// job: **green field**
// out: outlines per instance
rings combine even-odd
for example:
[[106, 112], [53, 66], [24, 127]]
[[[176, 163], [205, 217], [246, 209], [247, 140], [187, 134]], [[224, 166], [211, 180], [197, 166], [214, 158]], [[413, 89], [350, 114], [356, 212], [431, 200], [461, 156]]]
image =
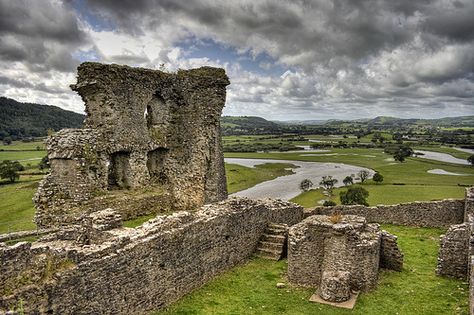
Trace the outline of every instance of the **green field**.
[[[396, 163], [380, 149], [331, 149], [330, 152], [318, 153], [309, 152], [287, 153], [226, 153], [225, 157], [264, 158], [324, 162], [339, 162], [371, 168], [382, 173], [385, 179], [382, 185], [376, 185], [370, 182], [363, 185], [370, 193], [368, 201], [370, 205], [383, 204], [392, 204], [402, 202], [432, 200], [447, 198], [463, 198], [465, 186], [474, 185], [474, 167], [458, 165], [417, 158], [410, 158], [404, 163]], [[32, 222], [34, 211], [31, 199], [36, 189], [37, 183], [41, 176], [34, 177], [22, 175], [20, 182], [9, 184], [4, 180], [0, 182], [0, 233], [35, 228]], [[291, 164], [279, 163], [269, 163], [250, 168], [237, 165], [226, 165], [227, 184], [229, 193], [231, 193], [251, 187], [261, 182], [292, 173], [288, 168]], [[293, 201], [307, 207], [316, 206], [318, 201], [326, 198], [320, 191], [314, 190], [296, 197]], [[0, 151], [0, 159], [8, 158], [13, 160], [44, 156], [45, 151], [22, 151], [14, 152]], [[438, 168], [457, 173], [467, 174], [467, 176], [454, 176], [430, 174], [426, 170]], [[35, 145], [31, 143], [17, 143], [10, 148], [27, 145]], [[253, 141], [257, 136], [239, 137]], [[27, 161], [34, 167], [39, 160]], [[339, 190], [335, 190], [335, 199], [337, 203]], [[455, 150], [450, 148], [440, 148], [444, 150]], [[131, 222], [131, 227], [139, 224]], [[333, 155], [323, 155], [328, 153]]]
[[0, 233], [5, 233], [13, 231], [28, 230], [35, 229], [35, 224], [33, 222], [34, 213], [35, 211], [33, 205], [32, 198], [38, 186], [38, 182], [42, 176], [22, 176], [20, 181], [14, 184], [0, 184]]
[[[374, 206], [380, 204], [390, 205], [404, 202], [421, 201], [429, 201], [453, 198], [461, 199], [464, 198], [465, 188], [456, 186], [435, 186], [413, 185], [387, 185], [365, 184], [361, 186], [369, 192], [369, 196], [367, 200], [370, 206]], [[330, 199], [340, 205], [339, 193], [345, 190], [345, 187], [334, 189], [331, 199], [324, 195], [322, 189], [316, 189], [305, 192], [289, 201], [297, 203], [305, 207], [313, 207], [321, 204], [319, 201]]]
[[261, 182], [273, 179], [280, 176], [288, 175], [294, 172], [288, 169], [296, 166], [284, 163], [272, 163], [256, 165], [254, 168], [245, 167], [240, 165], [226, 163], [225, 168], [226, 168], [227, 186], [228, 192], [232, 193], [252, 187]]
[[436, 276], [434, 271], [437, 261], [439, 235], [443, 233], [442, 229], [405, 227], [388, 225], [382, 227], [399, 236], [398, 241], [405, 256], [403, 272], [381, 270], [378, 287], [375, 291], [361, 294], [353, 311], [312, 303], [308, 300], [315, 290], [298, 288], [291, 286], [281, 289], [276, 289], [276, 283], [281, 282], [288, 283], [285, 276], [287, 265], [286, 260], [275, 262], [256, 258], [223, 274], [192, 293], [187, 295], [164, 311], [154, 313], [158, 315], [185, 314], [287, 314], [291, 315], [304, 314], [407, 314], [427, 315], [448, 314], [469, 314], [468, 305], [468, 284], [463, 281]]
[[10, 145], [0, 144], [0, 151], [5, 150], [5, 151], [10, 150], [29, 150], [33, 151], [38, 150], [38, 148], [41, 150], [45, 150], [45, 145], [43, 140], [39, 140], [35, 141], [27, 142], [17, 141], [13, 141]]

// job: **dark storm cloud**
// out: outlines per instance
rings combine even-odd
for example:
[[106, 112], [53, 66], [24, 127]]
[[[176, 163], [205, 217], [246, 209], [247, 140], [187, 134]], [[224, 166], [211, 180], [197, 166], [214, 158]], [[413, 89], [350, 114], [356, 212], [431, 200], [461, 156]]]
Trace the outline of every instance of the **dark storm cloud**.
[[[333, 56], [347, 56], [351, 58], [360, 58], [379, 49], [405, 41], [411, 37], [409, 26], [400, 27], [399, 18], [384, 8], [391, 2], [369, 1], [338, 1], [330, 2], [278, 1], [231, 2], [223, 1], [171, 1], [171, 0], [120, 2], [106, 0], [104, 1], [89, 1], [89, 4], [110, 18], [126, 32], [136, 32], [138, 27], [142, 29], [161, 23], [170, 23], [177, 17], [184, 27], [196, 27], [189, 31], [199, 33], [201, 29], [209, 29], [209, 35], [220, 41], [257, 51], [267, 50], [274, 57], [286, 56], [288, 60], [295, 58], [294, 63], [304, 67], [314, 62], [326, 62]], [[262, 48], [254, 44], [257, 39], [262, 39]]]
[[[473, 0], [256, 0], [228, 1], [224, 0], [64, 0], [0, 0], [0, 64], [3, 68], [2, 75], [10, 69], [10, 63], [21, 64], [0, 79], [1, 88], [30, 89], [59, 96], [60, 91], [49, 90], [54, 84], [74, 77], [73, 69], [78, 62], [72, 56], [85, 60], [93, 56], [93, 60], [151, 67], [164, 63], [173, 69], [210, 64], [226, 67], [232, 82], [229, 87], [227, 113], [240, 115], [257, 114], [271, 118], [274, 113], [287, 118], [295, 118], [294, 112], [304, 118], [317, 112], [329, 118], [335, 114], [343, 116], [374, 116], [378, 110], [385, 114], [406, 116], [409, 111], [431, 115], [450, 114], [456, 108], [461, 112], [474, 114], [474, 6]], [[215, 55], [200, 55], [193, 61], [190, 45], [201, 40], [211, 42], [218, 46], [229, 47], [248, 60], [262, 53], [270, 61], [260, 65], [262, 69], [277, 65], [284, 74], [276, 73], [268, 74], [258, 69], [246, 71], [240, 58], [223, 62]], [[48, 83], [42, 86], [27, 79], [48, 78]], [[430, 106], [441, 108], [435, 113], [429, 110]], [[29, 75], [18, 75], [25, 67]]]
[[474, 3], [473, 1], [465, 3], [459, 2], [455, 2], [456, 5], [449, 9], [430, 12], [430, 14], [424, 23], [425, 30], [450, 39], [456, 41], [472, 41], [474, 38]]
[[18, 61], [23, 63], [33, 71], [45, 71], [51, 69], [62, 71], [71, 71], [77, 63], [70, 54], [87, 41], [87, 35], [79, 29], [77, 18], [71, 9], [66, 5], [54, 4], [48, 1], [22, 0], [18, 1], [0, 0], [0, 55], [3, 60], [10, 61]]

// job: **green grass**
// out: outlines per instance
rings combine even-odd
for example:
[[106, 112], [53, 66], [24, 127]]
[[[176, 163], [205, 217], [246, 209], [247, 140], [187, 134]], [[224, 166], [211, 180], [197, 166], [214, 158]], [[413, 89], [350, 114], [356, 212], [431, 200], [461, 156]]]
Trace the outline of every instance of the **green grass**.
[[39, 146], [41, 150], [45, 150], [45, 146], [44, 141], [40, 140], [39, 141], [27, 142], [17, 141], [13, 141], [10, 145], [0, 144], [0, 150], [32, 150], [32, 151], [37, 149]]
[[451, 314], [468, 314], [468, 283], [459, 280], [435, 276], [434, 270], [436, 266], [438, 249], [438, 238], [445, 230], [430, 228], [418, 228], [386, 225], [382, 227], [399, 236], [399, 243], [405, 256], [403, 272], [381, 270], [378, 287], [374, 291], [360, 294], [354, 310], [346, 310], [309, 302], [309, 298], [314, 291], [310, 289], [302, 289], [290, 286], [283, 289], [276, 289], [276, 282], [287, 282], [285, 275], [287, 266], [286, 261], [274, 262], [256, 258], [219, 276], [201, 288], [186, 296], [163, 311], [154, 313], [158, 315], [185, 314], [307, 314], [408, 314], [424, 315]]
[[26, 166], [27, 164], [34, 165], [38, 165], [41, 160], [45, 155], [46, 157], [46, 152], [44, 151], [0, 151], [0, 161], [5, 160], [16, 160], [20, 161], [21, 164]]
[[246, 167], [239, 165], [226, 163], [227, 188], [229, 193], [232, 193], [252, 187], [261, 182], [270, 180], [280, 176], [292, 174], [294, 172], [286, 168], [294, 168], [295, 166], [291, 164], [281, 163], [269, 163], [257, 165], [252, 168]]
[[474, 127], [443, 127], [439, 128], [442, 130], [449, 131], [464, 130], [462, 131], [473, 131], [474, 129]]
[[146, 215], [138, 217], [134, 219], [124, 221], [123, 224], [124, 227], [133, 228], [137, 227], [141, 225], [145, 222], [157, 216], [155, 215], [157, 214], [153, 214], [149, 215]]
[[35, 214], [32, 198], [38, 186], [38, 182], [42, 176], [21, 176], [21, 181], [11, 184], [7, 184], [3, 182], [0, 186], [0, 233], [5, 233], [14, 231], [29, 230], [35, 229], [36, 226], [33, 222], [34, 212]]
[[[465, 188], [457, 186], [435, 186], [413, 185], [387, 185], [365, 184], [361, 186], [369, 192], [368, 203], [372, 206], [380, 204], [384, 204], [388, 205], [415, 201], [425, 201], [440, 200], [450, 198], [456, 198], [460, 199], [464, 198]], [[317, 202], [329, 198], [324, 195], [322, 189], [315, 189], [303, 193], [290, 200], [305, 207], [313, 207], [320, 204]], [[334, 189], [333, 195], [330, 199], [340, 205], [339, 192], [347, 189], [346, 187]]]

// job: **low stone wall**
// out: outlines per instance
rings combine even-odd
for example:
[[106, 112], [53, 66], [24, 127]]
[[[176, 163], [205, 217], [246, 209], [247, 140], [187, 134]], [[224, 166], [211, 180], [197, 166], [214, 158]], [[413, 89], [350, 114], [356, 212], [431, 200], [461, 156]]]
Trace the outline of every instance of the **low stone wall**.
[[381, 245], [380, 252], [380, 267], [383, 268], [398, 271], [402, 271], [403, 265], [403, 254], [400, 249], [397, 242], [397, 236], [391, 234], [386, 231], [382, 231]]
[[317, 207], [305, 213], [306, 217], [311, 215], [318, 214], [329, 215], [336, 211], [345, 215], [349, 214], [362, 216], [366, 218], [368, 222], [386, 223], [390, 224], [425, 227], [447, 227], [454, 224], [461, 224], [464, 220], [464, 209], [465, 205], [464, 200], [445, 199], [441, 201], [419, 202], [405, 203], [393, 205], [381, 205], [369, 207], [359, 205], [347, 206], [321, 207]]
[[207, 282], [218, 274], [248, 259], [254, 252], [267, 224], [271, 222], [294, 225], [303, 219], [303, 208], [292, 203], [267, 200], [232, 199], [219, 203], [205, 206], [195, 213], [180, 212], [170, 216], [157, 217], [137, 229], [118, 228], [107, 231], [96, 230], [102, 237], [94, 238], [89, 246], [77, 241], [76, 232], [60, 233], [45, 240], [33, 243], [19, 243], [11, 247], [0, 244], [0, 287], [2, 291], [0, 301], [0, 313], [14, 308], [22, 299], [25, 313], [82, 314], [139, 314], [164, 307]]
[[438, 263], [436, 271], [437, 275], [444, 275], [462, 279], [466, 279], [468, 267], [469, 247], [469, 225], [465, 222], [464, 224], [454, 225], [449, 228], [445, 235], [440, 236], [440, 250], [438, 258]]

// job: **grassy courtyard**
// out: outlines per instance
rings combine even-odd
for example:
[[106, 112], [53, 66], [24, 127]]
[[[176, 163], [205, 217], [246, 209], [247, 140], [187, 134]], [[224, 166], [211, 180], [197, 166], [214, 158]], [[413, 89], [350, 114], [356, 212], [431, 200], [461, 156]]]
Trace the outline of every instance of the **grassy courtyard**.
[[313, 303], [308, 301], [314, 290], [288, 286], [283, 289], [276, 289], [276, 283], [281, 282], [288, 283], [285, 275], [287, 266], [286, 260], [275, 262], [256, 258], [223, 274], [199, 289], [186, 296], [165, 310], [155, 313], [156, 315], [187, 314], [287, 314], [295, 315], [300, 314], [401, 314], [431, 315], [440, 314], [468, 314], [468, 283], [459, 280], [436, 276], [434, 271], [436, 266], [438, 249], [438, 238], [445, 230], [432, 228], [417, 228], [386, 225], [382, 227], [399, 236], [399, 243], [405, 256], [403, 272], [381, 270], [378, 287], [372, 292], [361, 294], [354, 309], [350, 311]]

